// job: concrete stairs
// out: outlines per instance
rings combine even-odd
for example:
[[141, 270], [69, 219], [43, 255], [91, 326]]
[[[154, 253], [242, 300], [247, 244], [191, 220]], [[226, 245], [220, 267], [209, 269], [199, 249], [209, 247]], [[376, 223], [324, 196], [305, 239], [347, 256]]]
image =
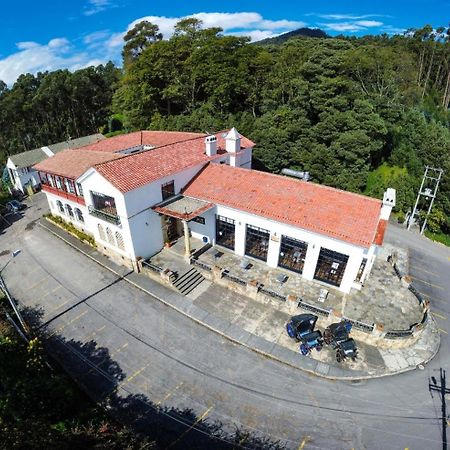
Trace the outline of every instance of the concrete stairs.
[[181, 294], [186, 295], [190, 293], [203, 282], [206, 280], [195, 268], [191, 268], [190, 270], [185, 273], [175, 280], [172, 284]]

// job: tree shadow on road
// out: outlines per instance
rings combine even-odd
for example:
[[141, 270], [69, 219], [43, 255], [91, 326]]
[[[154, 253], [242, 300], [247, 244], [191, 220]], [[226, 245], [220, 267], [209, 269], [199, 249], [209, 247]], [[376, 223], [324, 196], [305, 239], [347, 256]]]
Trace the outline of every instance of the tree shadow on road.
[[133, 392], [127, 382], [127, 375], [112, 357], [108, 348], [100, 346], [93, 339], [85, 341], [68, 339], [42, 325], [43, 310], [39, 309], [27, 308], [23, 311], [27, 321], [34, 330], [39, 330], [38, 336], [42, 341], [48, 354], [78, 385], [92, 400], [103, 407], [115, 420], [131, 428], [139, 435], [149, 436], [155, 443], [155, 448], [181, 450], [190, 449], [234, 449], [240, 448], [274, 450], [287, 448], [283, 442], [276, 441], [248, 430], [218, 421], [211, 421], [198, 416], [194, 409], [186, 408], [165, 407], [156, 404], [148, 397], [142, 393]]

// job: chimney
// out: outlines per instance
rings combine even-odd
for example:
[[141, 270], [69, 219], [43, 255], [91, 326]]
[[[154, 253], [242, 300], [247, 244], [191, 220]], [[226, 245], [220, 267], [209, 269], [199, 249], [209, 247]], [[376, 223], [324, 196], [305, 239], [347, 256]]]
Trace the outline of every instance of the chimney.
[[217, 153], [217, 140], [216, 136], [212, 135], [205, 137], [205, 149], [206, 155], [211, 156], [216, 155]]
[[384, 220], [388, 220], [393, 207], [395, 206], [396, 202], [396, 190], [392, 188], [388, 188], [384, 193], [382, 206], [380, 216], [380, 218]]
[[225, 137], [226, 145], [226, 151], [230, 153], [236, 153], [240, 151], [241, 145], [241, 137], [237, 131], [235, 127], [233, 127], [228, 133]]

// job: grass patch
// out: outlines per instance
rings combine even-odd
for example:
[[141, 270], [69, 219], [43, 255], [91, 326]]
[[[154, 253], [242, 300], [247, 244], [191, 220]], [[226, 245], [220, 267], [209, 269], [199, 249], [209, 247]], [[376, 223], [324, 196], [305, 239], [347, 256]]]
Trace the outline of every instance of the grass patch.
[[95, 239], [90, 235], [82, 231], [77, 228], [71, 223], [64, 220], [60, 217], [55, 215], [49, 214], [45, 214], [44, 217], [49, 220], [61, 227], [82, 241], [83, 241], [94, 247], [96, 247]]
[[367, 194], [377, 189], [377, 187], [382, 186], [388, 185], [391, 181], [402, 176], [407, 176], [408, 174], [407, 169], [396, 166], [390, 166], [386, 163], [383, 164], [371, 172], [370, 172], [368, 176], [367, 181], [365, 192]]
[[424, 234], [426, 235], [425, 236], [434, 241], [439, 242], [445, 245], [450, 247], [450, 235], [449, 235], [442, 233], [434, 233], [427, 230], [425, 230]]

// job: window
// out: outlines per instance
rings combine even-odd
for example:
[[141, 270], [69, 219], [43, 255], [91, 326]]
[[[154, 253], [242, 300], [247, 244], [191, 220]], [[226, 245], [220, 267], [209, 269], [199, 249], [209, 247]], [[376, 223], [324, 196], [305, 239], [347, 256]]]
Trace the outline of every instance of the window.
[[112, 231], [111, 230], [108, 226], [106, 229], [106, 234], [108, 243], [112, 245], [115, 245], [115, 243]]
[[52, 175], [48, 175], [48, 180], [51, 187], [54, 187], [55, 185], [54, 177]]
[[47, 174], [42, 172], [39, 172], [39, 177], [42, 184], [48, 184]]
[[175, 195], [175, 189], [174, 182], [173, 180], [171, 181], [161, 185], [161, 186], [162, 199], [163, 201]]
[[75, 208], [75, 217], [76, 217], [78, 221], [83, 222], [84, 222], [84, 218], [82, 212], [79, 208]]
[[83, 192], [82, 185], [80, 183], [76, 183], [76, 185], [78, 193], [79, 196], [83, 196]]
[[125, 248], [123, 238], [121, 233], [117, 232], [115, 234], [117, 245], [117, 247], [121, 250], [125, 250]]
[[56, 202], [59, 212], [60, 212], [64, 214], [65, 214], [65, 211], [63, 205], [61, 201], [57, 200]]
[[114, 198], [103, 194], [91, 191], [91, 195], [93, 204], [95, 210], [100, 211], [113, 216], [117, 216], [117, 212]]
[[73, 181], [71, 180], [66, 179], [65, 181], [67, 192], [74, 194], [75, 194], [75, 189]]
[[62, 189], [62, 185], [60, 177], [56, 176], [55, 179], [56, 181], [56, 185], [58, 189]]
[[314, 277], [316, 279], [336, 286], [340, 286], [347, 263], [348, 259], [348, 256], [325, 248], [321, 248], [318, 260]]
[[279, 266], [287, 269], [292, 270], [301, 274], [303, 270], [308, 244], [305, 242], [285, 236], [282, 236], [279, 256], [279, 260], [278, 264]]
[[100, 239], [100, 240], [105, 241], [106, 241], [106, 238], [104, 230], [102, 225], [100, 224], [98, 224], [97, 227], [98, 227], [98, 231]]
[[216, 244], [221, 245], [234, 251], [235, 243], [235, 221], [226, 217], [221, 216], [217, 215], [216, 218]]
[[72, 207], [68, 204], [65, 205], [65, 206], [67, 213], [70, 216], [68, 217], [74, 218], [74, 215]]
[[357, 282], [361, 282], [361, 279], [365, 268], [367, 263], [367, 258], [363, 258], [358, 271], [355, 281]]
[[245, 254], [252, 257], [266, 261], [268, 252], [270, 232], [266, 230], [250, 225], [247, 225], [246, 236], [246, 245]]

